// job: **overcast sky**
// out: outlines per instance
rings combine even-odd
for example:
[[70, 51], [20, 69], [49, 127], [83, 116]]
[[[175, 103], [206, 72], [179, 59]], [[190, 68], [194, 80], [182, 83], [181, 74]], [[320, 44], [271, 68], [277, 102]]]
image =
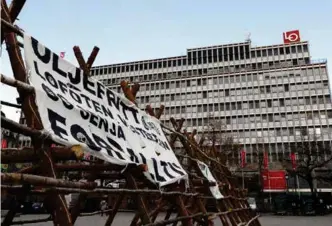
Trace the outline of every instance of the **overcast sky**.
[[[66, 59], [76, 64], [72, 49], [73, 45], [79, 45], [86, 59], [94, 46], [100, 47], [100, 51], [96, 60], [95, 65], [184, 55], [187, 48], [199, 47], [237, 42], [243, 42], [250, 32], [253, 46], [280, 44], [282, 40], [282, 33], [289, 30], [300, 29], [301, 38], [310, 42], [310, 51], [313, 59], [327, 58], [331, 69], [332, 54], [331, 47], [332, 27], [331, 22], [332, 0], [309, 1], [285, 0], [273, 1], [253, 0], [249, 1], [241, 0], [224, 1], [216, 0], [169, 0], [165, 1], [147, 0], [59, 0], [55, 1], [35, 0], [28, 0], [17, 22], [19, 26], [55, 52], [66, 51]], [[17, 90], [1, 85], [0, 90], [0, 99], [14, 103], [17, 96]], [[13, 76], [4, 44], [1, 49], [1, 74]], [[19, 116], [15, 109], [4, 107], [2, 109], [9, 118], [17, 120]]]

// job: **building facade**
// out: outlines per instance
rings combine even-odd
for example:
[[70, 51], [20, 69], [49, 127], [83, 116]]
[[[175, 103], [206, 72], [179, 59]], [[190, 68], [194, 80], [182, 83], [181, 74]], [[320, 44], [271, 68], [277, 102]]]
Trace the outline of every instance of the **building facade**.
[[189, 132], [196, 128], [200, 134], [212, 120], [218, 120], [224, 124], [222, 132], [231, 134], [238, 143], [242, 144], [247, 153], [247, 161], [255, 161], [252, 155], [257, 149], [262, 147], [269, 152], [269, 161], [280, 161], [300, 138], [304, 132], [315, 136], [316, 140], [326, 145], [331, 145], [332, 135], [332, 107], [328, 73], [326, 60], [311, 60], [308, 42], [302, 41], [285, 44], [266, 46], [252, 47], [249, 39], [247, 42], [199, 48], [187, 49], [187, 55], [167, 58], [93, 67], [91, 73], [94, 77], [113, 90], [121, 92], [119, 84], [122, 79], [140, 83], [140, 89], [137, 99], [140, 107], [144, 109], [146, 104], [151, 104], [152, 108], [158, 108], [161, 104], [165, 105], [165, 113], [160, 120], [170, 127], [170, 117], [186, 119], [185, 126]]

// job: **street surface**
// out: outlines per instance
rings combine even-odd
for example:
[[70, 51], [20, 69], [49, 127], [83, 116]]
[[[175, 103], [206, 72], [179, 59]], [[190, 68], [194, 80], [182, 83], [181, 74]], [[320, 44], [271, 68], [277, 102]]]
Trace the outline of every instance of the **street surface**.
[[[307, 217], [305, 216], [283, 216], [265, 215], [259, 218], [262, 226], [313, 226], [311, 225], [318, 226], [326, 226], [331, 225], [332, 219], [332, 215]], [[96, 216], [85, 217], [81, 217], [77, 220], [75, 225], [86, 226], [99, 226], [104, 225], [107, 218], [106, 216], [100, 217], [102, 216], [94, 215]], [[114, 225], [122, 225], [120, 226], [130, 225], [131, 220], [134, 214], [130, 213], [126, 213], [118, 213], [113, 224]], [[42, 219], [47, 217], [47, 215], [26, 215], [15, 218], [15, 221], [22, 220]], [[54, 225], [50, 222], [45, 223], [31, 224], [28, 225], [41, 226], [50, 226]], [[221, 226], [220, 220], [216, 220], [215, 225]]]

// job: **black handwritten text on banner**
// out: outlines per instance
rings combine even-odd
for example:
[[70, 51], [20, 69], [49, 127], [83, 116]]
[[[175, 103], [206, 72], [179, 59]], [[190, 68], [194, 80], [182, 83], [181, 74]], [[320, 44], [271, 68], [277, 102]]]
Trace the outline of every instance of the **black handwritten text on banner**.
[[58, 56], [33, 38], [26, 35], [24, 41], [25, 58], [27, 67], [30, 72], [30, 80], [36, 91], [36, 100], [40, 116], [45, 130], [51, 134], [54, 140], [65, 145], [81, 144], [85, 151], [108, 162], [121, 165], [133, 164], [146, 164], [149, 170], [145, 174], [148, 179], [162, 187], [188, 177], [169, 145], [158, 120], [146, 114], [125, 98], [109, 89], [99, 82], [90, 80], [81, 70]]

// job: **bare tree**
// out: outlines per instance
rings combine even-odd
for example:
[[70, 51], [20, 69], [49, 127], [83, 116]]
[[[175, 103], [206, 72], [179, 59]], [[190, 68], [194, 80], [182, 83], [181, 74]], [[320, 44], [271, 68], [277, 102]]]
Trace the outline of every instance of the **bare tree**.
[[322, 174], [318, 172], [320, 170], [332, 163], [331, 147], [325, 143], [317, 141], [317, 137], [315, 134], [311, 135], [304, 130], [301, 135], [301, 140], [292, 146], [289, 154], [292, 153], [296, 155], [296, 159], [291, 160], [290, 156], [285, 158], [285, 161], [289, 163], [286, 169], [290, 175], [299, 177], [304, 179], [308, 184], [310, 188], [312, 198], [315, 204], [316, 203], [317, 197], [316, 191], [314, 187], [314, 181], [321, 180], [328, 181], [332, 182], [331, 168], [328, 174]]
[[[262, 195], [263, 191], [263, 176], [262, 176], [264, 168], [263, 169], [264, 163], [264, 157], [266, 150], [264, 145], [259, 145], [255, 145], [253, 149], [253, 158], [254, 156], [256, 163], [257, 161], [257, 168], [258, 176], [259, 190], [258, 192], [259, 196]], [[261, 140], [258, 139], [258, 144]]]
[[214, 147], [218, 154], [218, 160], [224, 163], [224, 164], [228, 164], [234, 166], [238, 166], [239, 161], [239, 153], [242, 148], [242, 145], [236, 142], [233, 134], [226, 132], [226, 122], [219, 119], [213, 117], [209, 117], [207, 125], [203, 126], [205, 127], [199, 142], [202, 148], [208, 151], [210, 147]]

